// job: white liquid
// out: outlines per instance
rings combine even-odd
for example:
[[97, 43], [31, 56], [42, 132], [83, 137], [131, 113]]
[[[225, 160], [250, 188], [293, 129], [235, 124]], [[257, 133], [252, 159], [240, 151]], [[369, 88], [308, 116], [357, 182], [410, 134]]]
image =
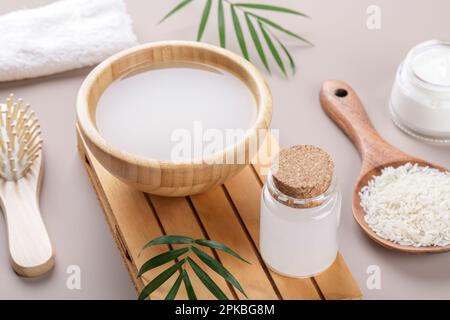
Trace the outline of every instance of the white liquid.
[[[112, 83], [106, 90], [99, 100], [96, 115], [97, 128], [104, 139], [110, 144], [123, 151], [153, 159], [166, 160], [186, 160], [194, 159], [219, 151], [212, 148], [206, 148], [211, 141], [211, 134], [217, 138], [219, 133], [224, 135], [219, 150], [236, 143], [255, 122], [257, 112], [255, 98], [246, 85], [241, 80], [229, 73], [211, 68], [192, 66], [182, 66], [150, 70]], [[241, 132], [238, 139], [230, 140], [225, 139], [227, 131], [237, 129]], [[192, 147], [189, 152], [178, 153], [174, 159], [174, 149], [179, 150], [181, 143], [188, 144]]]
[[415, 57], [413, 64], [413, 69], [417, 76], [426, 81], [433, 84], [450, 86], [450, 47], [435, 47], [429, 49]]
[[282, 275], [292, 277], [310, 277], [318, 274], [328, 268], [335, 260], [338, 250], [338, 230], [341, 206], [341, 196], [337, 193], [324, 206], [307, 209], [298, 209], [289, 207], [275, 200], [270, 193], [266, 185], [262, 191], [260, 218], [260, 250], [263, 259], [272, 270]]

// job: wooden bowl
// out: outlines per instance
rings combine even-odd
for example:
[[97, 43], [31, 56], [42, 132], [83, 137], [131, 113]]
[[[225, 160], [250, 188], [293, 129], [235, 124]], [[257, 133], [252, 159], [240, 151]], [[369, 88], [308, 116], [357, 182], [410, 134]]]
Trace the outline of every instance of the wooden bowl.
[[[250, 63], [232, 52], [210, 45], [194, 42], [172, 41], [145, 44], [123, 51], [109, 58], [96, 67], [87, 77], [83, 83], [78, 94], [77, 105], [77, 122], [80, 132], [88, 147], [98, 161], [113, 175], [129, 185], [144, 192], [165, 196], [182, 196], [195, 194], [203, 192], [217, 185], [234, 176], [248, 164], [257, 152], [257, 148], [251, 147], [251, 142], [258, 141], [258, 148], [262, 143], [264, 133], [270, 124], [272, 112], [272, 99], [270, 90], [265, 80], [259, 71]], [[183, 162], [175, 162], [148, 158], [128, 153], [114, 147], [105, 140], [98, 131], [96, 124], [96, 110], [98, 101], [102, 94], [111, 83], [128, 75], [154, 68], [191, 63], [214, 67], [232, 73], [243, 81], [254, 95], [257, 109], [257, 115], [255, 123], [247, 132], [245, 137], [237, 143], [198, 162], [189, 161]], [[234, 155], [245, 150], [245, 160], [238, 163], [227, 163], [226, 159], [234, 159]]]

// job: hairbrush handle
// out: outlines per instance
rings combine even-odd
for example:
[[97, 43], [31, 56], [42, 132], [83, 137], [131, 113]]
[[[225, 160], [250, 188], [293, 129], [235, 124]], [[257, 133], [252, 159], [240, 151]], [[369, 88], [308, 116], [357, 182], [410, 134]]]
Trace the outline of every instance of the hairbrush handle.
[[1, 181], [0, 186], [0, 196], [2, 208], [7, 223], [9, 247], [11, 262], [13, 268], [17, 274], [26, 277], [36, 277], [45, 274], [54, 267], [54, 256], [51, 242], [42, 218], [39, 207], [39, 202], [41, 159], [38, 159], [26, 176], [17, 181]]

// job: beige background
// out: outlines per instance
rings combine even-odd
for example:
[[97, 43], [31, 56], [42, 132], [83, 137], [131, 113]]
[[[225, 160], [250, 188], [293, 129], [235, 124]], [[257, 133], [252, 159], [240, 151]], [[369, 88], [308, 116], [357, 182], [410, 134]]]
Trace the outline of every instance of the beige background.
[[[450, 150], [422, 144], [402, 134], [390, 121], [387, 106], [391, 86], [397, 66], [412, 46], [422, 41], [434, 38], [450, 39], [450, 23], [448, 19], [450, 4], [449, 0], [294, 0], [271, 0], [262, 2], [292, 6], [309, 14], [312, 19], [272, 15], [286, 25], [302, 34], [315, 43], [314, 48], [301, 48], [293, 41], [291, 47], [299, 66], [296, 76], [286, 81], [277, 73], [267, 77], [273, 91], [275, 101], [273, 127], [281, 129], [281, 145], [286, 146], [294, 144], [317, 144], [330, 152], [335, 159], [339, 179], [344, 198], [343, 217], [341, 231], [341, 250], [367, 299], [418, 298], [450, 298], [450, 254], [427, 256], [408, 256], [390, 252], [376, 245], [364, 236], [353, 220], [350, 209], [351, 191], [359, 170], [360, 160], [355, 150], [348, 140], [323, 113], [318, 102], [318, 93], [322, 81], [332, 78], [346, 80], [357, 90], [365, 104], [376, 128], [392, 143], [411, 153], [450, 167]], [[0, 298], [123, 299], [134, 299], [136, 295], [114, 244], [94, 193], [77, 154], [74, 128], [75, 120], [75, 101], [78, 88], [90, 69], [86, 69], [34, 80], [0, 84], [0, 97], [4, 98], [9, 92], [13, 92], [31, 102], [41, 120], [45, 138], [46, 172], [41, 203], [46, 223], [55, 246], [57, 263], [55, 270], [45, 278], [30, 280], [18, 278], [9, 267], [4, 222], [0, 218]], [[126, 0], [140, 42], [170, 39], [194, 39], [203, 1], [197, 0], [193, 5], [162, 25], [157, 25], [157, 21], [175, 4], [177, 0]], [[30, 8], [52, 2], [48, 0], [1, 0], [0, 14], [23, 8]], [[372, 4], [380, 5], [382, 12], [382, 29], [374, 31], [366, 28], [366, 8]], [[381, 267], [382, 290], [367, 290], [366, 285], [366, 270], [371, 264]], [[82, 273], [82, 290], [67, 290], [66, 284], [68, 265], [79, 265]], [[211, 20], [205, 40], [217, 44], [216, 22]], [[229, 33], [233, 38], [231, 49], [236, 50], [234, 34]]]

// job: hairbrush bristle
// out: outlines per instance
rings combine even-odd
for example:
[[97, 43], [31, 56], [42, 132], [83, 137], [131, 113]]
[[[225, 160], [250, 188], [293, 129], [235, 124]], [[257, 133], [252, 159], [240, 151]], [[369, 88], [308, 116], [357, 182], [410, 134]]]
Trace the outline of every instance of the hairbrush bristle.
[[12, 94], [6, 100], [6, 104], [0, 104], [0, 175], [3, 179], [16, 181], [26, 176], [36, 158], [40, 155], [42, 147], [42, 142], [39, 122], [29, 105], [24, 105], [22, 99], [15, 100]]

